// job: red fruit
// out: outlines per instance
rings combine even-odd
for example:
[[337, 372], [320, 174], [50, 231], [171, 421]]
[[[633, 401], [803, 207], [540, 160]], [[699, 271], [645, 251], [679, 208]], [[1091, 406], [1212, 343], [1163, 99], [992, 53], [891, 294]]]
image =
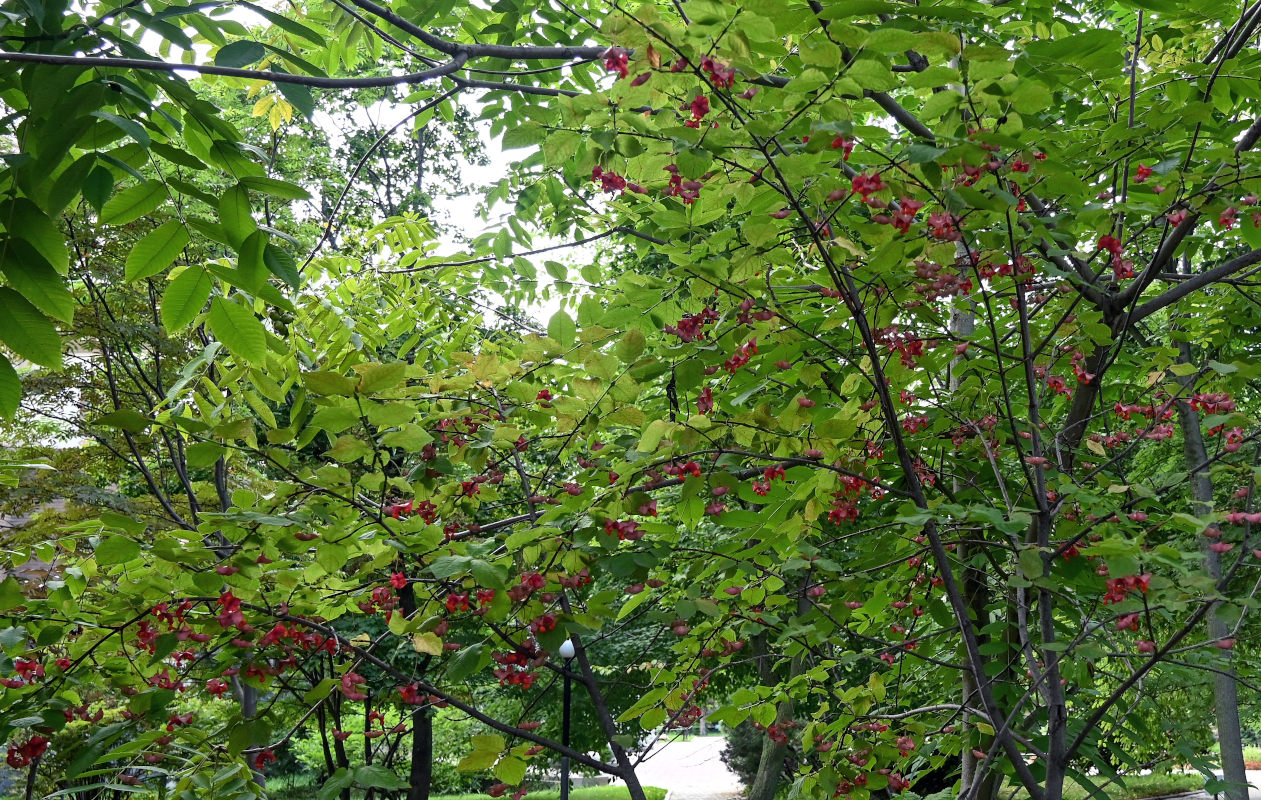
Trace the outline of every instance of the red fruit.
[[294, 537], [301, 541], [307, 542], [308, 541], [312, 541], [319, 538], [319, 534], [312, 532], [302, 531], [294, 532]]
[[821, 585], [817, 585], [809, 588], [806, 593], [808, 597], [817, 599], [825, 595], [826, 591], [825, 587]]
[[641, 593], [645, 588], [643, 583], [638, 583], [627, 587], [625, 592], [632, 595]]
[[823, 451], [813, 448], [804, 451], [803, 455], [807, 458], [815, 460], [823, 459], [824, 455]]
[[741, 594], [744, 588], [744, 587], [735, 586], [724, 589], [724, 592], [729, 595], [734, 596]]
[[1223, 650], [1231, 650], [1235, 645], [1235, 638], [1224, 638], [1213, 642], [1213, 646]]
[[1155, 643], [1149, 640], [1140, 640], [1136, 645], [1138, 651], [1142, 653], [1153, 653], [1156, 649]]
[[229, 576], [239, 572], [239, 567], [228, 565], [219, 565], [215, 567], [215, 571], [222, 576]]
[[800, 407], [804, 409], [812, 408], [816, 405], [816, 401], [809, 398], [801, 397], [797, 398], [797, 402]]

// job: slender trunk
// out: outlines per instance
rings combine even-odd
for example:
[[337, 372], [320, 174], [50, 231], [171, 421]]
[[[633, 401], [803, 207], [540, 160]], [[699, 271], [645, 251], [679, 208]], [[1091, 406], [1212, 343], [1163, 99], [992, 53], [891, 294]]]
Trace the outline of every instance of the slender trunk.
[[[966, 565], [962, 572], [961, 589], [978, 629], [983, 630], [988, 622], [988, 596], [984, 572]], [[952, 309], [950, 321], [950, 333], [966, 341], [975, 333], [975, 314], [973, 308], [969, 306]], [[960, 774], [960, 796], [965, 795], [976, 780], [978, 760], [970, 748], [965, 747], [961, 755]], [[965, 706], [978, 705], [979, 687], [976, 676], [967, 668], [961, 671], [961, 704]], [[990, 800], [997, 785], [994, 770], [986, 770], [983, 786], [975, 794], [976, 800]], [[952, 393], [957, 390], [960, 383], [957, 367], [964, 357], [958, 356], [950, 365], [949, 388]], [[973, 547], [962, 543], [959, 547], [960, 564], [970, 564]], [[961, 720], [966, 734], [976, 730], [974, 717], [966, 712]], [[977, 732], [977, 749], [988, 751], [991, 737]], [[956, 476], [953, 480], [953, 490], [958, 493], [962, 488], [962, 480]], [[967, 655], [961, 643], [960, 658], [966, 663]], [[966, 249], [959, 247], [961, 254], [966, 257]]]
[[[1223, 792], [1227, 800], [1248, 800], [1249, 794], [1244, 762], [1238, 701], [1238, 686], [1234, 668], [1229, 664], [1219, 672], [1213, 672], [1214, 708], [1223, 777], [1230, 786]], [[1201, 433], [1199, 414], [1184, 400], [1178, 403], [1179, 420], [1183, 433], [1184, 459], [1189, 469], [1208, 460], [1207, 450]], [[1214, 490], [1210, 469], [1206, 466], [1191, 477], [1191, 491], [1194, 515], [1202, 517], [1212, 513]], [[1212, 540], [1202, 536], [1203, 565], [1215, 582], [1222, 580], [1221, 556], [1209, 548]], [[1231, 628], [1212, 607], [1206, 617], [1209, 638], [1215, 640], [1227, 637]], [[1191, 363], [1190, 344], [1179, 342], [1179, 363]], [[1179, 379], [1188, 387], [1194, 376]], [[1227, 658], [1234, 658], [1230, 651], [1223, 651]]]
[[[348, 755], [343, 741], [339, 738], [335, 736], [333, 745], [337, 766], [349, 770], [350, 766]], [[341, 729], [340, 701], [334, 700], [335, 704], [332, 710], [332, 714], [333, 722], [337, 729]], [[346, 787], [340, 794], [341, 800], [351, 800], [350, 788]]]
[[432, 778], [433, 734], [432, 716], [426, 707], [419, 707], [412, 714], [412, 737], [411, 746], [409, 783], [406, 800], [429, 800]]
[[[257, 714], [258, 706], [258, 690], [242, 681], [237, 676], [233, 676], [234, 692], [239, 702], [243, 719], [251, 722]], [[262, 769], [252, 766], [253, 781], [261, 790], [266, 788], [266, 779]], [[250, 741], [250, 747], [257, 746], [260, 742]]]
[[319, 728], [322, 752], [325, 764], [326, 773], [329, 777], [335, 772], [336, 768], [329, 742], [327, 727], [327, 718], [323, 703], [317, 707], [317, 719]]
[[[578, 679], [586, 687], [588, 695], [619, 769], [619, 776], [625, 783], [631, 800], [646, 800], [646, 796], [636, 774], [635, 769], [625, 749], [617, 740], [618, 732], [615, 723], [581, 640], [577, 635], [572, 635], [571, 640], [575, 649], [575, 656], [581, 671]], [[568, 602], [562, 595], [562, 600], [568, 612]]]

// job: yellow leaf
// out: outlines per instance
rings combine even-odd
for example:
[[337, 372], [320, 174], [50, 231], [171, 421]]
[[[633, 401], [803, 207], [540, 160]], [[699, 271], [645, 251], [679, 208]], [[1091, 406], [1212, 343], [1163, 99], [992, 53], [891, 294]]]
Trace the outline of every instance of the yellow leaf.
[[268, 115], [269, 121], [273, 131], [277, 130], [282, 126], [283, 122], [281, 108], [277, 105], [273, 104]]
[[430, 632], [418, 633], [413, 635], [412, 640], [413, 647], [416, 652], [431, 655], [440, 655], [443, 651], [443, 642], [438, 636]]
[[274, 96], [267, 95], [260, 98], [254, 105], [252, 112], [252, 117], [260, 117], [266, 115], [272, 107], [275, 101]]

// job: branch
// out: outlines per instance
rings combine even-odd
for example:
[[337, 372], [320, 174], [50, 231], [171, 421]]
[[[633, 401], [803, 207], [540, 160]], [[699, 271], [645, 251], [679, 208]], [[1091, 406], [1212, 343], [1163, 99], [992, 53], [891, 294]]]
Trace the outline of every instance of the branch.
[[1176, 302], [1187, 295], [1261, 261], [1261, 249], [1257, 249], [1224, 263], [1217, 267], [1183, 281], [1152, 300], [1134, 309], [1130, 316], [1130, 322], [1136, 322]]
[[462, 54], [470, 59], [486, 57], [512, 60], [551, 60], [592, 59], [599, 58], [607, 48], [600, 46], [524, 46], [475, 44], [462, 44], [445, 39], [412, 23], [387, 8], [369, 0], [350, 0], [353, 5], [386, 21], [436, 50], [453, 57]]
[[265, 70], [254, 70], [199, 64], [188, 64], [133, 58], [85, 57], [34, 53], [0, 52], [0, 61], [102, 68], [133, 69], [170, 72], [189, 71], [204, 74], [267, 81], [280, 84], [293, 84], [318, 88], [351, 89], [394, 86], [402, 84], [414, 84], [454, 74], [468, 61], [468, 54], [458, 53], [448, 62], [432, 69], [395, 76], [381, 76], [366, 78], [335, 78], [301, 75]]

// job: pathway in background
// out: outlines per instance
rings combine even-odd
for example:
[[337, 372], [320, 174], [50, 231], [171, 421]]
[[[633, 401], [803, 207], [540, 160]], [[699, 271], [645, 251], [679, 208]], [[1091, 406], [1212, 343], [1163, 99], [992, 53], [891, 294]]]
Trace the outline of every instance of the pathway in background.
[[720, 736], [708, 736], [675, 741], [663, 740], [649, 753], [647, 759], [635, 770], [642, 785], [662, 787], [672, 792], [671, 800], [733, 800], [741, 796], [743, 788], [739, 780], [722, 761], [720, 755], [725, 744], [725, 738]]

